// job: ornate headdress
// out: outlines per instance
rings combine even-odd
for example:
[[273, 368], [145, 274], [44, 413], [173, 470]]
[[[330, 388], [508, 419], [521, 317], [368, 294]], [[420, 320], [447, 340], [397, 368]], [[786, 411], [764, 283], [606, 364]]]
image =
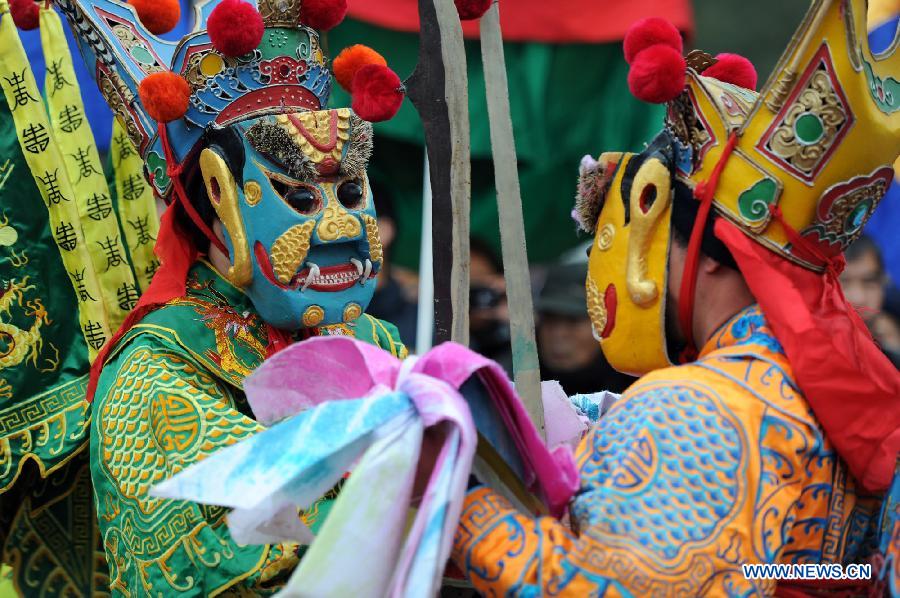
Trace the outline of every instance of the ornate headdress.
[[[676, 135], [686, 155], [679, 174], [692, 184], [710, 179], [727, 146], [728, 137], [735, 133], [737, 140], [718, 181], [714, 202], [716, 209], [755, 240], [805, 268], [820, 272], [857, 238], [893, 179], [892, 163], [900, 148], [900, 57], [895, 51], [873, 56], [866, 41], [865, 3], [819, 3], [775, 69], [775, 73], [759, 95], [704, 76], [702, 56], [689, 56], [686, 91], [669, 104], [667, 125]], [[805, 243], [792, 239], [791, 229], [799, 232]]]
[[[167, 173], [167, 139], [173, 160], [180, 163], [193, 155], [205, 131], [262, 115], [321, 110], [327, 106], [333, 80], [316, 29], [327, 30], [340, 23], [346, 12], [346, 0], [254, 0], [250, 3], [236, 0], [203, 0], [195, 6], [194, 30], [179, 41], [169, 41], [156, 37], [175, 26], [179, 9], [168, 0], [126, 3], [115, 0], [60, 0], [56, 1], [70, 21], [87, 64], [93, 69], [98, 86], [145, 160], [149, 177], [160, 196], [168, 197], [173, 184]], [[350, 81], [357, 70], [374, 62], [371, 68], [390, 83], [385, 91], [394, 103], [403, 96], [400, 84], [390, 87], [392, 72], [375, 52], [362, 64], [353, 64]], [[386, 114], [359, 114], [363, 119], [374, 120], [392, 116], [390, 111]], [[166, 123], [162, 136], [159, 123]]]
[[[583, 228], [597, 234], [588, 284], [589, 307], [604, 350], [634, 373], [666, 366], [670, 359], [665, 336], [665, 295], [672, 198], [677, 193], [691, 193], [699, 204], [689, 243], [678, 308], [681, 327], [692, 349], [693, 302], [699, 252], [711, 208], [723, 217], [715, 225], [716, 236], [727, 246], [785, 349], [801, 387], [833, 442], [865, 486], [882, 487], [887, 483], [900, 442], [899, 417], [882, 417], [886, 413], [897, 413], [900, 377], [874, 344], [858, 316], [843, 297], [836, 277], [843, 265], [842, 251], [859, 235], [892, 181], [894, 160], [900, 151], [900, 56], [896, 42], [881, 52], [873, 52], [867, 41], [866, 4], [863, 0], [817, 0], [761, 93], [753, 92], [757, 75], [747, 60], [733, 55], [710, 56], [696, 51], [683, 58], [680, 35], [672, 26], [658, 19], [648, 19], [634, 26], [624, 43], [632, 92], [642, 100], [667, 104], [666, 126], [660, 137], [638, 156], [605, 154], [584, 169], [578, 207]], [[628, 264], [622, 280], [610, 280], [616, 261]]]

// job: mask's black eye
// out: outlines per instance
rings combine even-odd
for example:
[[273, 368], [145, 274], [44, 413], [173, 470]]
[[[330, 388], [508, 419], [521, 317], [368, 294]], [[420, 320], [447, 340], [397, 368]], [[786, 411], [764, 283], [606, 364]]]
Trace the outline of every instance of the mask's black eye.
[[290, 185], [273, 178], [271, 180], [274, 189], [288, 204], [292, 208], [299, 213], [305, 215], [312, 215], [318, 212], [321, 208], [322, 204], [318, 195], [315, 190], [309, 187], [301, 185]]
[[293, 209], [302, 214], [309, 215], [316, 213], [320, 206], [317, 194], [312, 190], [306, 187], [298, 187], [289, 191], [285, 198], [287, 202]]
[[337, 198], [344, 207], [348, 209], [359, 209], [363, 207], [363, 201], [364, 197], [362, 185], [357, 181], [348, 181], [341, 184], [337, 190]]

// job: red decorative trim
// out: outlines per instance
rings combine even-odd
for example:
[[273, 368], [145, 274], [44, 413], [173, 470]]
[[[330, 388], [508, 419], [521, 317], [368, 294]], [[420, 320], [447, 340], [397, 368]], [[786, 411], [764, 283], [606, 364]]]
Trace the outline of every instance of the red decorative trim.
[[609, 284], [604, 293], [604, 301], [607, 314], [607, 321], [605, 327], [600, 333], [600, 337], [605, 339], [609, 337], [613, 331], [616, 323], [617, 299], [617, 292], [614, 284]]
[[687, 249], [679, 301], [679, 321], [686, 340], [686, 346], [682, 358], [686, 361], [691, 361], [696, 358], [698, 353], [693, 333], [693, 316], [699, 261], [702, 239], [720, 176], [737, 143], [738, 137], [736, 132], [732, 132], [725, 147], [708, 180], [697, 184], [694, 191], [694, 196], [701, 202], [695, 221]]
[[171, 178], [176, 199], [181, 205], [191, 220], [206, 238], [226, 256], [230, 256], [228, 249], [203, 220], [192, 204], [188, 199], [181, 180], [183, 165], [177, 162], [168, 140], [167, 129], [165, 123], [159, 123], [159, 134], [167, 165], [167, 175]]
[[239, 98], [222, 110], [215, 120], [216, 123], [221, 125], [245, 119], [255, 114], [278, 113], [287, 113], [308, 110], [320, 110], [321, 106], [318, 99], [310, 90], [298, 85], [273, 85], [252, 91]]
[[308, 71], [308, 65], [306, 61], [299, 61], [293, 58], [285, 56], [282, 56], [259, 62], [259, 72], [264, 75], [268, 75], [271, 79], [270, 84], [274, 85], [289, 84], [296, 85], [300, 82], [300, 77]]
[[311, 145], [318, 150], [326, 154], [332, 152], [335, 148], [337, 144], [338, 138], [337, 134], [338, 130], [338, 118], [336, 110], [330, 110], [328, 114], [330, 130], [328, 144], [323, 144], [316, 139], [307, 129], [303, 124], [302, 121], [293, 114], [289, 114], [288, 118], [291, 122]]

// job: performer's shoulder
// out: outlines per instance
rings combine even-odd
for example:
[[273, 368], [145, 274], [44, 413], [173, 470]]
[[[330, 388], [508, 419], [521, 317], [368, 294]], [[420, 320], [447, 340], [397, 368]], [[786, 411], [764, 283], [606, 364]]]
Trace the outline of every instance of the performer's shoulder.
[[715, 352], [695, 362], [656, 370], [642, 377], [629, 388], [614, 408], [620, 403], [633, 402], [648, 402], [665, 395], [674, 395], [697, 397], [709, 400], [744, 419], [761, 418], [765, 412], [774, 410], [810, 427], [819, 427], [810, 413], [809, 406], [793, 379], [787, 362], [781, 359], [750, 355], [720, 355]]
[[200, 362], [173, 339], [164, 334], [142, 329], [134, 329], [121, 339], [114, 348], [101, 372], [95, 397], [95, 403], [101, 403], [126, 381], [132, 378], [141, 380], [142, 384], [149, 385], [160, 379], [174, 376], [180, 378], [198, 378], [213, 384], [213, 379]]

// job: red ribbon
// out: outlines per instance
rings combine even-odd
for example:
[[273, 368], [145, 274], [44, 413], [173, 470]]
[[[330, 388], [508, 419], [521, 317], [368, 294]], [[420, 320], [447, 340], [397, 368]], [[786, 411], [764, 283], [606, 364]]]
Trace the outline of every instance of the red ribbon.
[[224, 244], [203, 220], [191, 202], [187, 199], [187, 195], [181, 180], [181, 175], [183, 171], [183, 164], [177, 162], [168, 139], [167, 128], [164, 123], [159, 123], [158, 130], [167, 165], [167, 173], [173, 184], [173, 188], [176, 199], [181, 205], [193, 223], [209, 241], [227, 256], [229, 256], [229, 252]]
[[887, 489], [893, 475], [900, 444], [900, 373], [876, 345], [864, 323], [842, 293], [837, 275], [841, 259], [834, 259], [824, 275], [794, 263], [757, 242], [732, 223], [720, 218], [715, 227], [715, 234], [729, 249], [788, 359], [795, 380], [830, 442], [846, 463], [855, 479], [870, 492]]
[[697, 184], [694, 190], [694, 196], [701, 202], [689, 241], [686, 256], [679, 300], [679, 321], [686, 340], [686, 346], [681, 358], [686, 362], [696, 360], [698, 353], [693, 332], [693, 315], [700, 254], [702, 239], [720, 177], [728, 160], [736, 145], [738, 137], [734, 130], [730, 135], [725, 147], [708, 180]]

